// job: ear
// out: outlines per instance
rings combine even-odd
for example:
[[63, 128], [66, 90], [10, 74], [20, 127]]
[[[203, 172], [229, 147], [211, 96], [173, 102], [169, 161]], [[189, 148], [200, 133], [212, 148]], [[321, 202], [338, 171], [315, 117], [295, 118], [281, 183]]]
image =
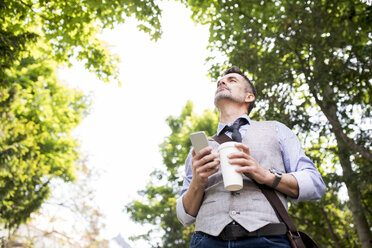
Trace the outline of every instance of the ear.
[[254, 101], [255, 99], [255, 98], [254, 94], [250, 93], [247, 93], [245, 99], [245, 101], [246, 103], [250, 103]]

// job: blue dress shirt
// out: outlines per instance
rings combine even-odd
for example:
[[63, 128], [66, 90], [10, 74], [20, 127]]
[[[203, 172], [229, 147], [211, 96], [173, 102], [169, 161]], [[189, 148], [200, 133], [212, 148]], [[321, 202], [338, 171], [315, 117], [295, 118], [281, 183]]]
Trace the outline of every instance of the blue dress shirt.
[[[281, 123], [276, 121], [275, 126], [283, 159], [285, 170], [285, 172], [293, 175], [297, 180], [299, 188], [299, 194], [297, 198], [290, 198], [295, 202], [315, 200], [320, 198], [325, 191], [325, 185], [319, 172], [313, 162], [306, 156], [296, 135], [287, 127]], [[185, 211], [183, 205], [182, 198], [184, 194], [188, 189], [192, 178], [192, 157], [191, 150], [185, 162], [186, 172], [180, 198], [178, 200], [176, 209], [178, 218], [183, 225], [190, 225], [195, 221], [195, 217], [188, 215]], [[242, 126], [239, 130], [243, 138], [251, 121], [247, 115], [244, 115], [238, 118], [243, 118], [247, 119], [248, 123]], [[218, 135], [226, 125], [231, 125], [232, 123], [227, 124], [219, 123], [217, 131]], [[232, 133], [229, 132], [224, 133], [231, 138]]]

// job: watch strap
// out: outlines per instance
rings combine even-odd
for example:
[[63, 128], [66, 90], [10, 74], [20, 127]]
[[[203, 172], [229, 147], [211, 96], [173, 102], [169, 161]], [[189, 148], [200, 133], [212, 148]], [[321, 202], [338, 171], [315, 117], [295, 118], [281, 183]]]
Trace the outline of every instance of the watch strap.
[[274, 174], [275, 175], [275, 179], [271, 187], [274, 188], [276, 188], [281, 180], [282, 176], [282, 174], [277, 172], [278, 171], [276, 171], [272, 169], [270, 169], [270, 172]]

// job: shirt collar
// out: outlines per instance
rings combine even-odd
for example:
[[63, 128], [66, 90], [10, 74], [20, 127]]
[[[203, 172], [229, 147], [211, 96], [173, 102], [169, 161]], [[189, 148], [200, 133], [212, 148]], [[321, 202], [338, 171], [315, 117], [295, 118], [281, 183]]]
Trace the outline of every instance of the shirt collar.
[[[226, 124], [224, 123], [219, 122], [217, 130], [217, 135], [220, 135], [221, 132], [227, 124], [229, 126], [234, 122]], [[251, 122], [251, 121], [247, 114], [245, 114], [241, 116], [236, 119], [242, 118], [246, 119], [248, 123], [249, 126]]]

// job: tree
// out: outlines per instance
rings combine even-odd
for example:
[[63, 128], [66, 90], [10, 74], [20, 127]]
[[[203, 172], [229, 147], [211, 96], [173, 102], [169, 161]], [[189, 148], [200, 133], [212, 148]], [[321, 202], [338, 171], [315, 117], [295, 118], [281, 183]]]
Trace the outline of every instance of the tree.
[[32, 213], [31, 219], [29, 223], [23, 224], [19, 227], [8, 243], [21, 244], [25, 247], [76, 247], [103, 248], [108, 246], [109, 241], [102, 238], [101, 233], [105, 226], [103, 223], [103, 215], [95, 200], [96, 190], [91, 184], [99, 178], [100, 173], [97, 169], [89, 168], [87, 164], [88, 160], [84, 159], [78, 163], [77, 170], [77, 181], [66, 183], [61, 180], [54, 180], [50, 186], [53, 193], [50, 197], [37, 212]]
[[231, 64], [236, 65], [250, 73], [258, 91], [258, 106], [255, 116], [259, 118], [279, 120], [298, 131], [305, 143], [311, 145], [315, 156], [325, 153], [330, 157], [323, 157], [319, 164], [327, 174], [326, 179], [332, 193], [338, 194], [341, 186], [346, 185], [349, 199], [345, 205], [351, 212], [354, 220], [349, 227], [356, 227], [361, 247], [370, 247], [372, 242], [371, 227], [372, 223], [371, 208], [371, 166], [372, 156], [371, 147], [372, 135], [371, 122], [372, 66], [371, 60], [372, 50], [372, 7], [365, 2], [357, 0], [351, 1], [333, 1], [329, 0], [319, 1], [207, 1], [183, 0], [185, 4], [192, 9], [194, 21], [210, 25], [210, 50], [225, 53], [229, 61], [214, 64], [210, 71], [212, 77], [217, 78], [221, 70]]
[[66, 88], [57, 82], [55, 72], [55, 66], [52, 61], [38, 61], [30, 58], [24, 61], [22, 66], [16, 67], [8, 72], [8, 76], [13, 83], [9, 88], [1, 88], [0, 121], [1, 130], [0, 141], [0, 223], [11, 235], [11, 230], [16, 230], [19, 225], [28, 220], [31, 213], [37, 210], [49, 195], [49, 184], [53, 178], [60, 178], [66, 181], [73, 181], [75, 177], [75, 163], [80, 155], [76, 149], [78, 145], [77, 140], [71, 137], [71, 132], [79, 123], [85, 114], [88, 102], [80, 92]]
[[125, 209], [130, 215], [133, 221], [143, 224], [151, 224], [154, 228], [147, 233], [131, 238], [134, 239], [142, 239], [146, 240], [154, 247], [189, 247], [189, 243], [193, 230], [193, 226], [187, 227], [183, 227], [178, 220], [176, 214], [176, 200], [183, 184], [184, 166], [184, 162], [188, 154], [191, 144], [189, 138], [189, 134], [193, 132], [202, 130], [206, 131], [207, 135], [213, 135], [218, 123], [218, 117], [216, 111], [206, 110], [201, 117], [193, 112], [193, 104], [188, 102], [179, 117], [175, 117], [171, 116], [167, 118], [167, 122], [172, 132], [170, 136], [166, 137], [164, 142], [160, 147], [164, 165], [166, 166], [165, 170], [156, 170], [152, 173], [150, 182], [147, 184], [146, 189], [139, 192], [142, 198], [128, 204]]
[[[176, 216], [176, 200], [179, 196], [183, 181], [184, 171], [184, 162], [188, 154], [191, 144], [189, 138], [189, 134], [196, 131], [205, 130], [208, 136], [214, 135], [219, 119], [217, 111], [206, 110], [201, 116], [194, 113], [192, 103], [188, 102], [179, 117], [168, 117], [167, 122], [171, 129], [171, 133], [160, 147], [164, 163], [166, 167], [164, 170], [157, 170], [152, 173], [150, 181], [144, 190], [140, 190], [141, 199], [132, 202], [124, 208], [130, 215], [133, 221], [143, 224], [151, 224], [154, 228], [149, 232], [131, 238], [134, 239], [142, 239], [146, 240], [154, 247], [188, 247], [193, 232], [194, 226], [184, 227], [180, 224]], [[349, 224], [351, 220], [351, 216], [349, 212], [344, 210], [344, 203], [340, 202], [337, 196], [338, 186], [332, 186], [320, 201], [314, 202], [295, 204], [290, 203], [289, 211], [298, 228], [307, 232], [316, 239], [320, 247], [355, 247], [356, 243], [355, 232]], [[318, 151], [312, 148], [306, 149], [306, 153], [311, 156], [322, 173], [324, 171], [320, 167], [321, 161], [325, 159], [328, 155], [319, 156]], [[334, 180], [330, 180], [326, 177], [330, 184], [336, 184]]]
[[[55, 71], [62, 64], [70, 65], [72, 57], [81, 61], [103, 81], [118, 81], [117, 58], [108, 51], [104, 43], [95, 36], [105, 28], [111, 28], [116, 24], [124, 22], [127, 17], [133, 16], [140, 21], [139, 29], [150, 34], [151, 38], [156, 40], [161, 34], [159, 18], [161, 12], [153, 0], [139, 1], [134, 0], [104, 1], [60, 1], [6, 0], [0, 2], [0, 199], [0, 226], [8, 231], [8, 237], [22, 223], [26, 222], [32, 213], [39, 209], [50, 193], [50, 182], [58, 178], [68, 182], [75, 180], [75, 163], [79, 157], [77, 140], [71, 137], [71, 131], [76, 127], [87, 112], [88, 101], [79, 91], [69, 89], [58, 82]], [[7, 240], [5, 236], [0, 239]]]
[[[105, 28], [113, 28], [115, 24], [124, 23], [126, 18], [134, 15], [136, 19], [140, 21], [138, 28], [150, 34], [153, 39], [158, 39], [161, 34], [159, 18], [161, 12], [154, 0], [137, 1], [133, 0], [105, 1], [87, 1], [75, 0], [66, 2], [62, 1], [5, 0], [0, 3], [0, 72], [12, 65], [12, 61], [18, 59], [24, 55], [28, 56], [32, 51], [36, 42], [40, 42], [44, 45], [38, 51], [40, 57], [47, 57], [60, 63], [66, 63], [70, 65], [71, 58], [75, 57], [79, 60], [84, 62], [86, 68], [96, 73], [101, 80], [108, 81], [117, 80], [118, 70], [116, 64], [119, 59], [109, 53], [104, 43], [95, 36]], [[5, 83], [3, 79], [1, 85]]]

